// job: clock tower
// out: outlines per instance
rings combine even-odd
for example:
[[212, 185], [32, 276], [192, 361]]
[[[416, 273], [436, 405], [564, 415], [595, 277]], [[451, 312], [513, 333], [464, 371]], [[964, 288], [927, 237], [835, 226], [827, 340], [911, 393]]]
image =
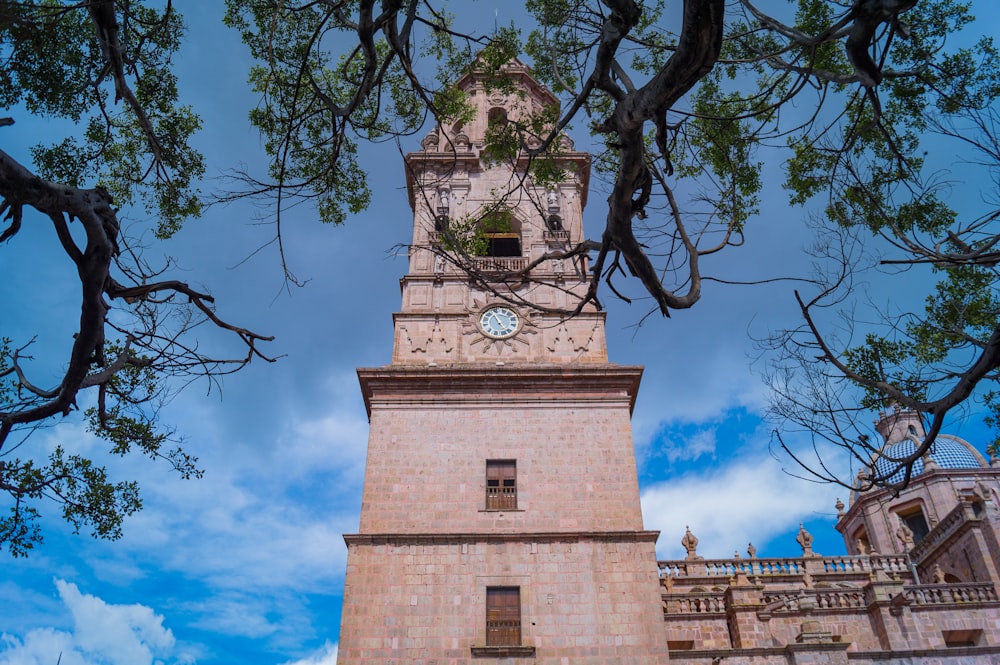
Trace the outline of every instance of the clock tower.
[[359, 533], [346, 535], [348, 557], [338, 663], [465, 663], [473, 661], [565, 665], [572, 663], [667, 663], [667, 646], [654, 545], [658, 533], [643, 530], [630, 421], [642, 369], [608, 363], [602, 313], [590, 307], [568, 318], [590, 283], [586, 257], [558, 258], [583, 239], [582, 211], [586, 203], [590, 158], [564, 137], [554, 160], [565, 176], [556, 185], [534, 185], [527, 160], [498, 160], [484, 153], [486, 133], [510, 126], [558, 102], [517, 60], [505, 68], [514, 88], [505, 92], [488, 89], [479, 73], [468, 74], [457, 84], [477, 111], [470, 122], [434, 129], [405, 160], [408, 192], [414, 220], [408, 271], [401, 282], [402, 306], [395, 316], [392, 364], [358, 371], [371, 425]]

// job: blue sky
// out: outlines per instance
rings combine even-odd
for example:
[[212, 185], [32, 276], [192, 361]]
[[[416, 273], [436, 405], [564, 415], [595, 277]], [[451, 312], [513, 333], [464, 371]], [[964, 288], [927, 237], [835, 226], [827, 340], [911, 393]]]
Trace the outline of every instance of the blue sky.
[[[194, 383], [176, 397], [163, 415], [181, 431], [207, 472], [201, 481], [184, 481], [145, 459], [108, 459], [109, 467], [142, 483], [146, 508], [126, 523], [123, 539], [110, 543], [72, 535], [55, 515], [45, 516], [46, 542], [27, 559], [5, 560], [0, 579], [0, 665], [65, 664], [199, 663], [328, 664], [334, 662], [346, 551], [341, 535], [357, 531], [367, 426], [354, 368], [388, 363], [392, 344], [391, 314], [399, 305], [398, 280], [406, 266], [392, 247], [408, 240], [411, 223], [401, 159], [394, 145], [384, 144], [364, 151], [376, 194], [372, 206], [340, 228], [323, 227], [308, 208], [295, 209], [288, 221], [286, 240], [291, 266], [309, 285], [285, 292], [274, 251], [266, 250], [244, 261], [271, 236], [262, 211], [247, 203], [214, 208], [156, 250], [177, 258], [180, 277], [211, 289], [223, 317], [276, 337], [272, 353], [284, 356], [277, 364], [258, 363], [224, 381], [221, 391]], [[687, 524], [700, 539], [699, 552], [708, 557], [730, 556], [753, 542], [760, 556], [796, 555], [794, 534], [803, 520], [814, 535], [816, 551], [838, 555], [844, 548], [832, 526], [839, 489], [800, 481], [786, 474], [769, 452], [770, 433], [760, 414], [768, 398], [750, 337], [797, 322], [791, 286], [729, 287], [709, 283], [697, 308], [635, 327], [646, 309], [609, 301], [608, 338], [612, 361], [646, 366], [633, 421], [646, 527], [661, 530], [660, 557], [682, 557], [680, 542]], [[197, 142], [207, 156], [212, 179], [240, 165], [260, 166], [261, 143], [244, 118], [255, 100], [244, 84], [248, 63], [237, 35], [220, 27], [221, 3], [180, 3], [191, 29], [177, 65], [183, 93], [206, 121]], [[51, 230], [36, 218], [0, 255], [5, 271], [30, 270], [37, 287], [0, 283], [0, 298], [23, 317], [3, 320], [3, 334], [57, 339], [75, 314], [74, 292], [48, 286], [67, 282], [67, 265], [42, 253], [52, 246]], [[781, 191], [771, 190], [745, 247], [720, 258], [728, 270], [749, 279], [806, 270], [810, 261], [801, 250], [811, 241], [798, 210], [789, 210]], [[59, 443], [102, 456], [101, 448], [74, 419], [36, 433], [29, 444], [38, 455]], [[20, 117], [17, 126], [0, 130], [3, 148], [27, 161], [25, 149], [36, 133], [61, 131]], [[591, 231], [601, 223], [603, 192], [592, 191], [586, 218]], [[984, 448], [982, 431], [972, 422], [950, 429]], [[777, 165], [764, 169], [769, 182], [781, 179]], [[224, 183], [209, 179], [206, 192]]]

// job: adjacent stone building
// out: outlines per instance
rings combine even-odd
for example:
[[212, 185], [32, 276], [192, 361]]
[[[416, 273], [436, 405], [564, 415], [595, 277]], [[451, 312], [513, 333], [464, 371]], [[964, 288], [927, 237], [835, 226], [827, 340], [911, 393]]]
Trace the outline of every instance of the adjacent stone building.
[[[796, 559], [701, 560], [692, 534], [686, 534], [687, 559], [657, 562], [654, 547], [658, 534], [643, 529], [630, 420], [642, 368], [611, 364], [607, 358], [603, 313], [589, 307], [570, 319], [560, 312], [574, 306], [592, 278], [585, 257], [563, 258], [559, 253], [583, 239], [582, 216], [589, 185], [590, 157], [563, 138], [556, 162], [567, 176], [555, 185], [538, 186], [530, 178], [528, 160], [496, 160], [483, 154], [484, 136], [499, 123], [518, 122], [557, 100], [517, 61], [508, 66], [515, 90], [491, 90], [477, 73], [458, 83], [478, 111], [470, 123], [436, 128], [404, 162], [414, 221], [408, 271], [402, 280], [391, 365], [358, 371], [371, 426], [359, 533], [347, 535], [348, 557], [338, 663], [537, 663], [541, 665], [695, 663], [1000, 662], [1000, 603], [997, 598], [1000, 472], [957, 438], [941, 438], [937, 448], [958, 454], [964, 467], [939, 455], [925, 462], [908, 490], [893, 499], [885, 491], [856, 494], [838, 522], [851, 554], [834, 558], [812, 555], [809, 534], [800, 533], [804, 554]], [[883, 416], [880, 429], [892, 446], [920, 440], [919, 420], [904, 412]]]
[[[804, 554], [798, 558], [765, 559], [752, 556], [723, 560], [700, 559], [692, 546], [684, 561], [660, 561], [665, 623], [672, 662], [684, 663], [1000, 663], [1000, 603], [997, 592], [1000, 551], [1000, 464], [994, 459], [990, 465], [967, 441], [940, 434], [928, 455], [918, 462], [909, 486], [896, 496], [888, 489], [852, 493], [848, 507], [839, 502], [836, 528], [844, 535], [848, 556], [822, 556], [812, 551], [811, 536], [801, 529], [798, 539]], [[891, 472], [894, 460], [913, 452], [925, 434], [919, 417], [913, 412], [899, 410], [881, 414], [875, 426], [884, 439], [883, 455], [872, 462], [878, 471]]]

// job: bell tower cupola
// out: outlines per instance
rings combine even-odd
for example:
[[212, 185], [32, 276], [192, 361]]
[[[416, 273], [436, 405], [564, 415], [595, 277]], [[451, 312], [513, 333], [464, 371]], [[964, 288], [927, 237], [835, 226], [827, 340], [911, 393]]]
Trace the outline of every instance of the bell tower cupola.
[[[395, 316], [394, 364], [606, 362], [603, 314], [590, 307], [571, 320], [565, 313], [577, 307], [590, 279], [586, 256], [561, 256], [583, 240], [582, 216], [590, 173], [590, 154], [576, 151], [566, 135], [542, 151], [542, 137], [531, 132], [532, 121], [558, 105], [557, 99], [531, 77], [527, 67], [515, 59], [504, 69], [509, 86], [502, 90], [488, 87], [484, 73], [472, 72], [457, 83], [472, 112], [469, 121], [436, 126], [421, 142], [421, 150], [405, 156], [407, 187], [414, 218], [408, 273], [402, 280], [402, 308]], [[491, 146], [499, 135], [529, 148], [503, 158]], [[549, 177], [535, 177], [543, 160]], [[535, 157], [529, 149], [541, 150]]]

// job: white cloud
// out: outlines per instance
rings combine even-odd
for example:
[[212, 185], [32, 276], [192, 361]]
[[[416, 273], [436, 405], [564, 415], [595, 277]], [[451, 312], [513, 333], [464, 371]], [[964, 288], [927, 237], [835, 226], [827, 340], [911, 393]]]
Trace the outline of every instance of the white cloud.
[[110, 605], [95, 596], [81, 593], [76, 585], [60, 580], [55, 581], [60, 597], [72, 613], [76, 643], [84, 652], [103, 654], [105, 659], [113, 665], [136, 665], [142, 663], [152, 663], [154, 654], [159, 655], [167, 653], [173, 648], [175, 641], [171, 631], [163, 627], [163, 617], [155, 614], [151, 608], [139, 604], [123, 605]]
[[680, 543], [687, 525], [699, 540], [698, 554], [707, 558], [731, 558], [734, 551], [743, 552], [751, 541], [759, 549], [758, 556], [767, 556], [766, 546], [775, 536], [797, 529], [799, 522], [814, 518], [817, 513], [829, 513], [841, 489], [831, 485], [814, 485], [787, 475], [776, 461], [767, 456], [738, 458], [726, 465], [688, 474], [645, 487], [641, 497], [644, 520], [647, 528], [662, 531], [658, 547], [658, 557], [668, 559], [684, 558], [685, 553]]
[[[55, 584], [62, 602], [72, 616], [73, 628], [71, 632], [48, 627], [32, 629], [22, 639], [6, 634], [0, 635], [0, 665], [49, 665], [58, 662], [62, 665], [151, 665], [173, 655], [175, 640], [171, 631], [163, 626], [163, 618], [148, 607], [140, 604], [122, 605], [110, 604], [95, 596], [81, 593], [75, 584], [56, 579]], [[175, 656], [171, 662], [179, 662]]]
[[0, 665], [49, 665], [57, 662], [61, 665], [89, 665], [88, 661], [75, 647], [72, 634], [49, 628], [41, 628], [30, 631], [22, 641], [5, 633], [0, 635]]
[[[113, 543], [84, 539], [73, 544], [80, 560], [72, 570], [64, 566], [60, 576], [71, 580], [87, 574], [114, 588], [140, 584], [147, 589], [162, 577], [185, 580], [184, 595], [168, 600], [177, 629], [192, 627], [215, 634], [265, 641], [274, 649], [289, 651], [331, 628], [316, 624], [316, 611], [307, 596], [339, 595], [346, 566], [346, 548], [341, 535], [357, 530], [368, 432], [368, 425], [353, 371], [345, 370], [326, 378], [317, 400], [325, 403], [321, 412], [302, 414], [274, 403], [274, 419], [261, 421], [275, 432], [266, 436], [234, 433], [239, 421], [225, 419], [225, 404], [185, 395], [170, 407], [184, 414], [185, 448], [201, 457], [200, 464], [207, 472], [202, 480], [181, 480], [164, 465], [135, 454], [120, 458], [103, 456], [102, 445], [72, 423], [37, 438], [44, 448], [54, 444], [58, 436], [71, 437], [117, 478], [139, 480], [145, 508], [125, 521], [123, 538]], [[101, 651], [100, 634], [117, 641], [121, 637], [104, 630], [51, 631], [47, 637], [32, 627], [57, 625], [44, 617], [25, 615], [16, 622], [0, 622], [8, 634], [0, 644], [0, 665], [53, 665], [63, 651], [62, 665], [142, 663], [145, 653], [125, 660], [94, 659], [90, 652]], [[66, 610], [40, 593], [29, 604], [34, 615], [50, 615]], [[64, 584], [64, 605], [102, 602]], [[139, 643], [155, 653], [155, 635], [141, 635]], [[70, 643], [72, 650], [52, 651], [48, 644]], [[52, 529], [63, 533], [66, 527], [49, 517]], [[167, 422], [180, 420], [165, 413]]]
[[302, 659], [285, 663], [282, 665], [336, 665], [338, 652], [338, 645], [328, 642], [314, 654]]

